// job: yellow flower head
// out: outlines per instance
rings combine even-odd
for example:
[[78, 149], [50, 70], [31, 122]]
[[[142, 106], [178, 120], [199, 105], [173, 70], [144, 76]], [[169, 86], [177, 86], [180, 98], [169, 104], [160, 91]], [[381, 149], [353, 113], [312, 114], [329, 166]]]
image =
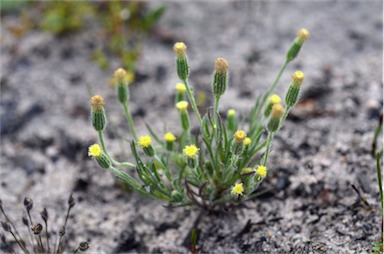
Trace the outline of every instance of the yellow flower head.
[[164, 136], [164, 140], [167, 142], [174, 142], [176, 139], [176, 137], [170, 132], [166, 133]]
[[227, 113], [228, 117], [232, 117], [235, 116], [236, 112], [234, 109], [229, 109]]
[[113, 83], [115, 85], [128, 85], [132, 82], [133, 82], [135, 77], [134, 72], [130, 71], [128, 71], [128, 72], [121, 68], [119, 68], [114, 72], [114, 76]]
[[294, 72], [291, 76], [292, 79], [294, 84], [298, 86], [302, 86], [301, 85], [304, 79], [304, 73], [300, 71], [295, 71], [297, 72]]
[[247, 134], [242, 130], [239, 130], [235, 132], [234, 137], [236, 142], [240, 144], [243, 142], [246, 137]]
[[276, 104], [281, 102], [281, 98], [276, 94], [272, 94], [274, 95], [270, 96], [269, 100], [271, 104]]
[[186, 101], [181, 101], [177, 103], [176, 102], [176, 107], [179, 111], [183, 112], [187, 111], [188, 106], [188, 102]]
[[278, 103], [278, 104], [273, 105], [271, 112], [271, 114], [272, 118], [277, 119], [279, 119], [284, 115], [285, 111], [285, 110], [282, 105]]
[[125, 78], [127, 73], [124, 69], [120, 68], [118, 69], [114, 72], [114, 76], [117, 80], [121, 80]]
[[241, 170], [241, 174], [246, 174], [252, 172], [252, 168], [248, 167], [249, 168], [244, 168]]
[[96, 95], [92, 97], [91, 96], [90, 103], [92, 107], [92, 111], [94, 111], [98, 112], [103, 110], [104, 103], [104, 99], [100, 96], [98, 95]]
[[146, 148], [150, 146], [152, 141], [150, 136], [146, 135], [147, 136], [141, 136], [139, 139], [138, 145], [144, 148]]
[[97, 95], [96, 95], [92, 97], [91, 97], [90, 101], [91, 105], [95, 107], [99, 107], [104, 105], [104, 100], [101, 96]]
[[187, 53], [186, 52], [187, 47], [185, 43], [181, 42], [177, 42], [176, 44], [175, 42], [173, 49], [178, 56], [183, 56]]
[[308, 30], [303, 28], [304, 29], [300, 29], [297, 34], [297, 36], [301, 42], [303, 42], [309, 38], [310, 34]]
[[220, 74], [226, 74], [228, 70], [229, 65], [227, 60], [223, 58], [217, 58], [215, 61], [215, 72], [219, 73]]
[[192, 144], [193, 145], [185, 146], [185, 148], [183, 150], [183, 154], [190, 158], [196, 158], [196, 157], [198, 154], [199, 150], [200, 149], [196, 147], [196, 146]]
[[246, 137], [243, 142], [244, 145], [247, 146], [251, 144], [252, 140], [250, 138]]
[[176, 86], [176, 90], [180, 93], [184, 93], [186, 90], [186, 86], [182, 83], [177, 83]]
[[265, 178], [267, 174], [267, 168], [264, 166], [260, 165], [255, 169], [256, 175], [257, 175], [261, 177], [261, 178]]
[[101, 156], [102, 152], [102, 151], [101, 147], [97, 144], [94, 144], [90, 146], [88, 150], [88, 156], [96, 157], [96, 158]]
[[244, 191], [243, 183], [236, 183], [233, 187], [231, 193], [231, 194], [236, 195], [243, 195]]

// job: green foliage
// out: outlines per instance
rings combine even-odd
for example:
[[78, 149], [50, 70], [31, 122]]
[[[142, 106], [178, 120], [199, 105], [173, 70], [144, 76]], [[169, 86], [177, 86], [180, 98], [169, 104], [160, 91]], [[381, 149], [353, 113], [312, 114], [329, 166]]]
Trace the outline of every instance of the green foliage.
[[[137, 61], [140, 55], [141, 43], [145, 37], [151, 30], [165, 12], [165, 7], [160, 7], [153, 9], [147, 8], [147, 3], [140, 1], [85, 1], [63, 0], [34, 2], [26, 0], [20, 1], [10, 1], [1, 1], [1, 10], [9, 10], [16, 9], [21, 10], [22, 15], [27, 17], [28, 22], [24, 22], [18, 28], [13, 30], [19, 34], [24, 33], [32, 27], [39, 28], [45, 31], [50, 32], [58, 36], [66, 35], [74, 32], [83, 31], [89, 29], [95, 29], [102, 43], [95, 50], [90, 59], [96, 62], [102, 70], [106, 70], [109, 66], [108, 56], [113, 55], [119, 58], [122, 67], [133, 73], [134, 73]], [[29, 5], [22, 4], [29, 3]]]
[[[175, 125], [170, 131], [174, 133], [179, 132], [175, 140], [175, 135], [168, 132], [164, 135], [164, 139], [160, 139], [148, 123], [147, 127], [149, 136], [137, 137], [135, 128], [129, 109], [129, 93], [120, 102], [124, 110], [133, 138], [131, 145], [131, 152], [135, 162], [117, 162], [109, 156], [105, 144], [103, 130], [97, 130], [103, 151], [109, 157], [112, 164], [108, 169], [122, 181], [129, 185], [135, 190], [145, 196], [168, 201], [171, 207], [193, 205], [209, 210], [227, 206], [237, 205], [242, 202], [251, 199], [257, 195], [257, 189], [268, 173], [267, 164], [270, 149], [273, 138], [283, 124], [289, 112], [296, 102], [292, 103], [285, 108], [280, 104], [280, 97], [274, 94], [271, 100], [272, 93], [287, 65], [292, 60], [287, 58], [275, 81], [267, 91], [259, 96], [250, 112], [249, 123], [246, 130], [238, 130], [233, 127], [239, 125], [239, 120], [234, 109], [230, 111], [229, 121], [224, 121], [219, 113], [219, 101], [227, 86], [228, 62], [221, 57], [216, 60], [213, 75], [221, 77], [213, 79], [212, 90], [217, 91], [214, 95], [215, 103], [213, 108], [209, 109], [202, 118], [196, 104], [192, 89], [188, 80], [190, 71], [186, 53], [187, 46], [183, 43], [179, 42], [175, 44], [177, 73], [182, 83], [177, 85], [177, 100], [176, 107], [179, 112], [180, 122], [178, 129]], [[115, 72], [114, 78], [117, 88], [117, 95], [121, 93], [122, 86], [128, 88], [129, 82], [127, 78], [128, 73], [120, 69]], [[292, 81], [288, 89], [300, 89], [304, 76], [302, 72], [297, 71], [292, 76]], [[198, 121], [199, 132], [195, 134], [191, 132], [188, 110], [189, 104]], [[137, 178], [116, 167], [126, 166], [136, 168]], [[98, 161], [102, 155], [90, 154]], [[264, 112], [267, 107], [271, 107], [268, 114]], [[101, 96], [95, 95], [91, 100]], [[296, 83], [300, 76], [300, 84]], [[152, 140], [156, 141], [155, 145]]]
[[21, 7], [25, 4], [31, 0], [16, 0], [18, 1], [12, 0], [1, 0], [0, 3], [0, 11], [3, 12], [15, 11], [19, 11]]
[[89, 2], [85, 1], [52, 1], [47, 5], [45, 6], [45, 10], [44, 17], [41, 23], [41, 26], [43, 30], [49, 31], [55, 34], [63, 34], [71, 32], [80, 30], [84, 27], [86, 18], [94, 15], [94, 8]]

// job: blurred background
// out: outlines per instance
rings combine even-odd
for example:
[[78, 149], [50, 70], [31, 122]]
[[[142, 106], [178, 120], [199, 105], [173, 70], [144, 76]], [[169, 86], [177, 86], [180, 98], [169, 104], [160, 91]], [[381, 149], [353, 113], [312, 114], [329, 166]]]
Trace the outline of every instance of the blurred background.
[[[187, 43], [191, 72], [191, 79], [201, 111], [212, 104], [210, 86], [214, 59], [224, 57], [230, 62], [231, 86], [222, 99], [221, 110], [223, 114], [231, 107], [246, 117], [257, 96], [272, 83], [284, 61], [286, 52], [299, 29], [305, 27], [312, 33], [297, 58], [289, 66], [276, 90], [279, 95], [284, 95], [290, 81], [290, 74], [299, 69], [305, 73], [301, 102], [293, 112], [274, 142], [269, 167], [272, 173], [262, 187], [266, 192], [246, 208], [222, 215], [203, 215], [198, 226], [198, 244], [205, 251], [264, 253], [306, 253], [314, 250], [326, 253], [367, 252], [380, 237], [381, 219], [375, 160], [371, 153], [375, 130], [379, 124], [383, 100], [382, 63], [383, 27], [383, 1], [235, 1], [193, 2], [159, 1], [154, 2], [112, 1], [2, 1], [0, 36], [1, 61], [0, 130], [1, 134], [0, 189], [2, 205], [12, 220], [22, 229], [23, 197], [33, 198], [35, 221], [40, 219], [39, 212], [46, 206], [51, 217], [53, 234], [57, 234], [64, 221], [68, 195], [73, 192], [77, 201], [69, 221], [66, 235], [67, 251], [73, 250], [80, 241], [90, 241], [89, 253], [136, 252], [186, 252], [190, 246], [189, 234], [199, 214], [195, 209], [165, 209], [162, 202], [145, 199], [129, 191], [87, 156], [87, 147], [98, 140], [89, 120], [89, 97], [98, 93], [105, 98], [108, 118], [107, 145], [115, 157], [131, 160], [128, 142], [122, 140], [131, 138], [122, 110], [116, 100], [111, 80], [114, 71], [121, 66], [133, 74], [134, 80], [130, 86], [131, 98], [130, 104], [139, 134], [146, 134], [145, 122], [161, 133], [178, 127], [178, 115], [174, 107], [175, 86], [177, 82], [172, 46], [177, 40]], [[8, 233], [4, 234], [17, 250]], [[20, 234], [28, 236], [26, 231], [20, 230]], [[377, 149], [383, 149], [380, 142]]]

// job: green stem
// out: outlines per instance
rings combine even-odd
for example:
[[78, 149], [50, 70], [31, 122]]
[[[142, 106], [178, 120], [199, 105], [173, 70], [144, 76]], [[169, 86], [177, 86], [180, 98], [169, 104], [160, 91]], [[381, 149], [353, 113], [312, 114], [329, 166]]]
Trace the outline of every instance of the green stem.
[[279, 128], [282, 126], [286, 119], [292, 107], [288, 106], [287, 107], [285, 110], [283, 117], [281, 118]]
[[127, 119], [129, 126], [135, 141], [138, 140], [137, 134], [136, 131], [133, 120], [132, 116], [129, 109], [128, 102], [124, 102], [126, 103], [122, 103], [124, 110], [125, 115]]
[[168, 167], [163, 162], [155, 153], [154, 158], [154, 160], [158, 162], [162, 167], [168, 180], [170, 183], [171, 184], [173, 183], [173, 179]]
[[191, 105], [196, 116], [199, 122], [200, 127], [202, 127], [202, 119], [199, 112], [194, 98], [188, 81], [186, 78], [184, 81], [183, 79], [184, 84], [185, 84], [188, 96], [191, 103]]
[[216, 128], [220, 127], [218, 126], [219, 124], [219, 106], [220, 96], [215, 96], [214, 110], [215, 116], [215, 120]]
[[273, 135], [272, 131], [271, 133], [270, 131], [268, 134], [267, 140], [267, 144], [264, 160], [263, 166], [266, 166], [268, 157], [269, 155], [269, 153], [271, 146]]
[[280, 70], [280, 71], [274, 82], [270, 88], [268, 90], [263, 99], [262, 105], [264, 105], [268, 97], [271, 95], [277, 84], [280, 80], [281, 77], [287, 66], [289, 62], [289, 61], [286, 60], [281, 69]]
[[137, 166], [133, 164], [128, 162], [119, 162], [115, 160], [108, 154], [105, 144], [103, 133], [102, 131], [98, 131], [99, 139], [102, 146], [102, 148], [104, 152], [114, 165], [119, 166], [133, 167], [133, 168]]

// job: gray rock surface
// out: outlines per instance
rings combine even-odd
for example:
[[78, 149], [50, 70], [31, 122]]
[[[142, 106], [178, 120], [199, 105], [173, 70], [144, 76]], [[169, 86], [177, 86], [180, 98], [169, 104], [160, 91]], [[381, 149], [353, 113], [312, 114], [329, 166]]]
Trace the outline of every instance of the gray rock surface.
[[[145, 123], [151, 123], [159, 132], [179, 122], [173, 105], [174, 86], [178, 81], [174, 65], [174, 54], [169, 39], [186, 41], [191, 68], [191, 80], [197, 91], [204, 91], [209, 95], [214, 59], [224, 56], [230, 63], [231, 77], [230, 88], [222, 100], [221, 111], [233, 108], [247, 115], [256, 97], [272, 83], [283, 62], [285, 53], [298, 29], [305, 27], [311, 31], [311, 37], [305, 44], [298, 58], [290, 64], [277, 89], [277, 93], [283, 96], [290, 80], [289, 74], [299, 68], [306, 74], [302, 97], [302, 103], [293, 112], [284, 127], [275, 139], [268, 167], [273, 171], [260, 188], [271, 190], [240, 209], [222, 214], [207, 214], [191, 208], [167, 210], [160, 201], [149, 200], [123, 190], [116, 182], [112, 175], [100, 169], [87, 155], [87, 147], [98, 139], [89, 122], [89, 90], [104, 97], [111, 126], [118, 127], [118, 133], [108, 129], [108, 147], [118, 157], [122, 147], [115, 135], [129, 136], [123, 113], [115, 99], [114, 91], [106, 85], [114, 70], [119, 67], [117, 59], [111, 58], [111, 70], [102, 71], [88, 59], [93, 52], [89, 45], [98, 42], [94, 31], [85, 31], [59, 38], [43, 32], [32, 30], [19, 40], [7, 31], [7, 25], [17, 22], [17, 16], [2, 16], [1, 29], [1, 128], [0, 189], [3, 205], [14, 221], [21, 217], [23, 197], [33, 198], [37, 212], [47, 207], [57, 232], [64, 219], [67, 196], [73, 191], [78, 200], [68, 227], [70, 248], [74, 248], [81, 240], [90, 240], [90, 253], [133, 252], [187, 252], [189, 243], [188, 233], [198, 221], [199, 245], [204, 252], [224, 253], [368, 253], [374, 241], [380, 238], [381, 217], [375, 163], [370, 153], [373, 135], [382, 106], [382, 48], [383, 42], [382, 17], [383, 3], [379, 1], [262, 1], [216, 1], [191, 3], [163, 2], [168, 11], [144, 44], [137, 71], [145, 77], [131, 86], [131, 106], [139, 134], [146, 134]], [[371, 208], [365, 207], [350, 185], [355, 185], [366, 196]], [[128, 144], [123, 143], [124, 153], [128, 152]]]

